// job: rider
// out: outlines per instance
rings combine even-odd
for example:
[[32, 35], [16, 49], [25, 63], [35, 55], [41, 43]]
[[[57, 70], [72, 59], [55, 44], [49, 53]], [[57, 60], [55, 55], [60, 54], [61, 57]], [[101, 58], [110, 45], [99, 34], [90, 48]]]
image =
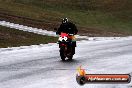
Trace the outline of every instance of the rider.
[[75, 25], [75, 24], [72, 23], [68, 21], [68, 18], [64, 18], [62, 21], [62, 23], [58, 29], [56, 33], [57, 34], [61, 35], [59, 34], [62, 32], [71, 34], [75, 34], [73, 35], [77, 34], [78, 31]]
[[[76, 27], [74, 23], [73, 25], [73, 23], [68, 21], [68, 18], [64, 18], [62, 21], [62, 23], [58, 29], [56, 33], [57, 34], [59, 34], [60, 36], [61, 32], [71, 34], [73, 34], [73, 36], [71, 36], [71, 39], [74, 40], [75, 39], [74, 34], [75, 36], [78, 32], [77, 27]], [[75, 54], [76, 41], [74, 41], [73, 54]]]

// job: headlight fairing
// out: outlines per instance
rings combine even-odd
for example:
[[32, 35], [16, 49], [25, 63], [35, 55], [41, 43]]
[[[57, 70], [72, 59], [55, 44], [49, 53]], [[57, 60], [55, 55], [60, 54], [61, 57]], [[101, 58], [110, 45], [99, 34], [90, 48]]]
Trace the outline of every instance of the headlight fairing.
[[64, 39], [61, 37], [60, 36], [58, 40], [61, 41]]
[[66, 42], [68, 38], [66, 37], [63, 38]]
[[67, 41], [68, 38], [64, 36], [65, 37], [59, 37], [58, 41], [59, 40], [60, 41], [64, 41], [62, 40]]

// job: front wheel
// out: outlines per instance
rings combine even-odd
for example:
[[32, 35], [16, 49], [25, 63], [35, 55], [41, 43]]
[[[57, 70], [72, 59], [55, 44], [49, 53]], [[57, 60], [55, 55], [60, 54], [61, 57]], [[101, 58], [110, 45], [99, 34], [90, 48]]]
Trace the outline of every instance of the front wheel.
[[72, 60], [73, 59], [73, 55], [72, 55], [68, 57], [68, 60]]
[[61, 55], [62, 62], [63, 60], [64, 62], [66, 57], [63, 55]]
[[69, 49], [68, 52], [69, 50], [68, 55], [68, 59], [71, 60], [72, 60], [74, 54], [73, 51], [74, 53], [74, 48], [72, 47], [67, 48]]
[[60, 56], [63, 62], [64, 61], [65, 61], [66, 56], [65, 55], [65, 49], [66, 48], [62, 47], [60, 49]]

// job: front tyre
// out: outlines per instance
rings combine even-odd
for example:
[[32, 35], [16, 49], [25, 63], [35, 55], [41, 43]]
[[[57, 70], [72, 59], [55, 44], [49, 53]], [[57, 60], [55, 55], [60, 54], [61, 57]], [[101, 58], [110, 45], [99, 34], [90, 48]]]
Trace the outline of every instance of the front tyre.
[[66, 55], [65, 57], [65, 52], [64, 47], [61, 47], [60, 50], [60, 56], [63, 62], [64, 60], [65, 62]]
[[68, 60], [72, 60], [73, 59], [73, 55], [72, 55], [68, 57]]
[[73, 47], [69, 47], [68, 50], [69, 48], [68, 59], [68, 60], [72, 60], [74, 54], [73, 53]]
[[61, 55], [62, 62], [63, 60], [64, 62], [66, 57], [63, 55]]

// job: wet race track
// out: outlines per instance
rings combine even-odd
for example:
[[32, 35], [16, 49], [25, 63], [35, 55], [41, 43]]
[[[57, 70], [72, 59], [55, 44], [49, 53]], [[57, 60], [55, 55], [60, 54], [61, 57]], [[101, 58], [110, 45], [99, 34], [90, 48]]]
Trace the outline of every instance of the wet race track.
[[131, 88], [132, 84], [132, 83], [126, 84], [87, 84], [83, 86], [78, 85], [76, 81], [77, 68], [78, 68], [81, 64], [83, 68], [85, 68], [87, 73], [94, 73], [101, 74], [99, 73], [105, 74], [109, 73], [110, 74], [114, 73], [119, 74], [128, 74], [128, 73], [132, 74], [132, 37], [124, 37], [124, 38], [105, 40], [95, 41], [97, 40], [90, 41], [84, 40], [86, 41], [78, 41], [77, 44], [76, 53], [74, 56], [72, 61], [64, 61], [66, 62], [61, 61], [59, 54], [59, 49], [57, 44], [52, 44], [33, 46], [29, 46], [25, 48], [21, 47], [17, 48], [5, 49], [0, 49], [0, 88]]

